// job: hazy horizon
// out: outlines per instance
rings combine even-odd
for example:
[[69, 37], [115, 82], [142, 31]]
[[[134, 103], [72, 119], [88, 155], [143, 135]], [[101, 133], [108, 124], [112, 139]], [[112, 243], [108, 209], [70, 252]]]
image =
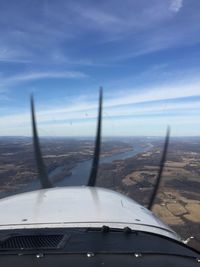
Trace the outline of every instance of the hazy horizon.
[[[155, 139], [153, 138], [158, 139], [165, 138], [166, 135], [156, 135], [152, 136], [140, 135], [141, 136], [133, 135], [115, 136], [117, 135], [113, 136], [102, 136], [102, 141], [106, 139], [131, 139], [138, 138]], [[63, 135], [57, 136], [50, 135], [48, 136], [39, 136], [40, 139], [79, 139], [88, 139], [95, 140], [95, 136], [73, 136], [61, 136]], [[0, 139], [6, 138], [10, 139], [19, 138], [25, 138], [32, 139], [32, 136], [20, 135], [8, 135], [6, 136], [0, 135]], [[170, 139], [200, 139], [200, 136], [178, 136], [172, 135], [171, 134]]]

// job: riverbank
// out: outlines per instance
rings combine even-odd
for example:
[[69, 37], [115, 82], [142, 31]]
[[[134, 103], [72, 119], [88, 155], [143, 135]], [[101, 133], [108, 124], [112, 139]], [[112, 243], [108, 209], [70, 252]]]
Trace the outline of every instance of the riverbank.
[[[93, 152], [93, 141], [77, 141], [73, 143], [73, 146], [65, 140], [61, 143], [60, 139], [57, 144], [47, 143], [42, 147], [44, 156], [45, 162], [49, 171], [49, 176], [52, 180], [55, 186], [59, 186], [86, 185], [91, 168]], [[9, 143], [9, 149], [4, 145], [8, 154], [5, 155], [10, 155], [9, 151], [13, 150], [18, 151], [23, 150], [24, 153], [14, 157], [7, 157], [6, 160], [13, 162], [12, 177], [10, 177], [11, 173], [8, 168], [7, 176], [0, 177], [1, 184], [0, 193], [0, 198], [6, 197], [15, 194], [32, 191], [40, 188], [40, 183], [37, 178], [36, 167], [33, 163], [34, 161], [33, 154], [28, 152], [31, 148], [31, 143], [23, 142], [20, 140], [21, 144], [17, 144], [17, 149], [15, 148], [16, 142], [13, 146]], [[139, 145], [135, 141], [133, 146], [130, 142], [126, 142], [123, 140], [116, 140], [115, 141], [111, 141], [102, 144], [102, 151], [100, 159], [100, 165], [121, 159], [122, 160], [141, 152], [145, 149], [143, 145]], [[1, 167], [3, 168], [7, 168], [7, 164]], [[52, 145], [51, 154], [49, 151]], [[16, 160], [16, 165], [14, 164], [14, 160]], [[63, 147], [65, 147], [65, 152]], [[15, 175], [15, 170], [17, 171]]]

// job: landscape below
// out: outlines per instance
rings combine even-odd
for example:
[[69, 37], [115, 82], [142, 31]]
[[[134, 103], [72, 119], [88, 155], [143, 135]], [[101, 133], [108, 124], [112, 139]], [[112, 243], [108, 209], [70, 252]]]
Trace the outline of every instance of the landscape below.
[[[191, 236], [195, 238], [188, 244], [200, 251], [200, 145], [200, 138], [171, 138], [168, 153], [162, 180], [158, 195], [153, 209], [154, 213], [170, 226], [184, 238]], [[104, 159], [117, 155], [122, 155], [122, 158], [112, 161], [101, 160], [97, 181], [97, 186], [109, 188], [125, 194], [133, 199], [146, 206], [149, 200], [158, 171], [164, 140], [161, 138], [134, 137], [136, 138], [124, 138], [104, 139], [102, 143], [101, 158]], [[22, 192], [32, 190], [31, 184], [34, 183], [34, 189], [40, 187], [37, 177], [37, 170], [35, 163], [32, 142], [32, 138], [18, 137], [2, 137], [0, 140], [0, 198]], [[94, 142], [91, 138], [83, 139], [61, 138], [44, 138], [40, 140], [45, 163], [52, 180], [55, 185], [62, 181], [70, 178], [73, 169], [82, 162], [90, 161], [93, 155]], [[126, 153], [132, 151], [139, 146], [143, 149], [127, 158], [123, 158]]]

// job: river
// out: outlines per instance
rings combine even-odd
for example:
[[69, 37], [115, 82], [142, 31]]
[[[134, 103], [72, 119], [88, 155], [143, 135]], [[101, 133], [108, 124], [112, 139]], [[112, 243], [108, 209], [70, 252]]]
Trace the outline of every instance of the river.
[[[70, 171], [72, 172], [71, 176], [66, 177], [62, 180], [56, 183], [58, 184], [55, 185], [60, 186], [81, 185], [86, 185], [88, 180], [91, 168], [92, 162], [92, 158], [91, 160], [87, 160], [79, 163]], [[115, 154], [109, 156], [105, 156], [100, 158], [100, 164], [105, 163], [111, 163], [116, 160], [124, 160], [124, 159], [132, 157], [140, 153], [145, 151], [150, 148], [150, 146], [146, 147], [139, 146], [134, 144], [133, 149], [129, 151]]]

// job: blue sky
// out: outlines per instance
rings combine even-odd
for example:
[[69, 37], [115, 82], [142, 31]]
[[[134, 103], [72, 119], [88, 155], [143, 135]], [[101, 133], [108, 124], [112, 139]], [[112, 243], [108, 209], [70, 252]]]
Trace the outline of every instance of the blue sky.
[[199, 136], [200, 130], [200, 0], [128, 0], [76, 1], [30, 0], [8, 1], [0, 0], [0, 135], [31, 135], [30, 113], [29, 102], [30, 92], [34, 93], [37, 111], [38, 128], [41, 136], [89, 136], [95, 134], [99, 86], [104, 86], [103, 134], [107, 136], [164, 135], [167, 125], [171, 125], [173, 136]]

